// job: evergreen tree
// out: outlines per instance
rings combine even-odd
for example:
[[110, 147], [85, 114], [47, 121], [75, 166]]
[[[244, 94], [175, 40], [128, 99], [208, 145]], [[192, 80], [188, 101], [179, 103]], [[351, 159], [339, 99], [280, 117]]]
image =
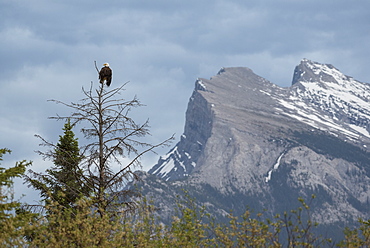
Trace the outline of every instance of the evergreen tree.
[[78, 198], [84, 195], [86, 196], [90, 194], [84, 182], [82, 175], [82, 171], [79, 167], [79, 162], [80, 164], [82, 158], [79, 153], [78, 140], [72, 130], [73, 125], [72, 127], [69, 118], [63, 128], [64, 132], [64, 136], [60, 136], [59, 143], [56, 145], [54, 163], [55, 167], [46, 171], [59, 183], [54, 186], [52, 191], [54, 196], [58, 203], [64, 206], [68, 206], [76, 202]]
[[[26, 163], [25, 161], [21, 161], [23, 162], [17, 163], [15, 167], [11, 167], [7, 169], [0, 167], [0, 219], [1, 221], [5, 219], [11, 215], [10, 211], [18, 207], [19, 207], [20, 203], [12, 200], [12, 192], [8, 190], [10, 190], [13, 184], [12, 179], [16, 177], [21, 177], [24, 173], [26, 169], [30, 162]], [[0, 150], [0, 162], [4, 154], [12, 152], [8, 149], [4, 148]]]
[[[59, 142], [54, 146], [53, 144], [53, 150], [46, 153], [40, 152], [43, 156], [52, 160], [55, 165], [51, 168], [46, 170], [46, 175], [33, 173], [33, 178], [28, 177], [28, 180], [33, 187], [41, 192], [41, 195], [46, 203], [53, 201], [66, 208], [73, 207], [75, 202], [82, 196], [89, 196], [89, 191], [84, 182], [82, 171], [78, 166], [82, 159], [78, 144], [78, 140], [72, 130], [73, 126], [68, 118], [64, 126], [64, 135], [59, 137]], [[50, 144], [44, 141], [45, 144], [50, 145]]]
[[[25, 240], [23, 238], [32, 227], [29, 225], [34, 215], [33, 215], [26, 211], [20, 211], [20, 202], [13, 199], [14, 198], [12, 189], [13, 183], [13, 178], [20, 177], [24, 174], [26, 167], [30, 165], [32, 162], [20, 161], [22, 162], [17, 162], [15, 166], [7, 169], [0, 167], [0, 247], [20, 247], [24, 244]], [[0, 150], [0, 162], [4, 154], [12, 152], [8, 149], [4, 148]]]

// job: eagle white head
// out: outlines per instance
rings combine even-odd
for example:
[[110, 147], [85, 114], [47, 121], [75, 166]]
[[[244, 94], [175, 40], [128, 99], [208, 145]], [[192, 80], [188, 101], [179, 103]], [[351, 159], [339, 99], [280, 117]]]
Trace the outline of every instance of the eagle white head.
[[109, 67], [109, 63], [104, 63], [103, 66], [108, 67]]

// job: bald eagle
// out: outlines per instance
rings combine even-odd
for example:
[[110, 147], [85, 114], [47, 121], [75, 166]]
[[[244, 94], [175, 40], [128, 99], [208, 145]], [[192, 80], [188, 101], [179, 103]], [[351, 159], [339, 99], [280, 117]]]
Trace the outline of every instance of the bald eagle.
[[103, 84], [105, 80], [108, 87], [109, 87], [111, 83], [112, 77], [112, 71], [109, 67], [109, 64], [107, 63], [105, 63], [99, 73], [99, 75], [100, 83]]

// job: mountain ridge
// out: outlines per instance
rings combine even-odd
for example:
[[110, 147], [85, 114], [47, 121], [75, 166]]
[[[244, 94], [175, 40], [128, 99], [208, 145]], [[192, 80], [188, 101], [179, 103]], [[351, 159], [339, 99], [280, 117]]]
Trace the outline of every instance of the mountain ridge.
[[[232, 209], [240, 212], [248, 205], [260, 210], [267, 209], [273, 212], [283, 212], [299, 197], [309, 198], [313, 194], [318, 196], [313, 218], [325, 224], [354, 222], [360, 217], [369, 219], [370, 183], [370, 137], [369, 133], [370, 107], [370, 86], [345, 75], [330, 64], [321, 64], [304, 58], [295, 69], [293, 75], [292, 86], [284, 88], [280, 87], [257, 75], [249, 68], [242, 67], [222, 68], [217, 74], [209, 79], [198, 78], [188, 104], [184, 132], [179, 142], [147, 172], [155, 177], [147, 175], [148, 180], [143, 185], [149, 195], [157, 190], [153, 185], [160, 185], [159, 180], [166, 184], [166, 199], [182, 188], [191, 188], [196, 196], [215, 213], [221, 214]], [[210, 195], [214, 195], [211, 201]]]
[[[239, 111], [235, 107], [246, 109], [252, 112], [261, 110], [261, 106], [264, 106], [266, 111], [266, 105], [277, 105], [273, 100], [278, 101], [279, 106], [274, 109], [279, 111], [281, 115], [291, 116], [289, 112], [297, 111], [300, 113], [292, 117], [300, 121], [307, 121], [307, 124], [312, 126], [312, 127], [320, 129], [320, 124], [324, 121], [320, 121], [322, 113], [314, 117], [318, 121], [314, 124], [311, 119], [307, 118], [304, 109], [297, 108], [297, 106], [302, 105], [302, 102], [296, 102], [294, 107], [292, 103], [302, 91], [302, 88], [305, 89], [310, 81], [314, 84], [318, 82], [312, 80], [314, 73], [307, 73], [307, 69], [302, 71], [302, 67], [309, 65], [311, 66], [311, 70], [316, 69], [315, 65], [321, 65], [306, 59], [303, 59], [300, 65], [296, 67], [293, 77], [292, 86], [288, 88], [284, 88], [277, 86], [262, 78], [251, 83], [259, 82], [263, 84], [251, 84], [248, 90], [256, 91], [257, 89], [261, 93], [268, 96], [270, 96], [273, 90], [275, 95], [280, 95], [280, 98], [266, 98], [259, 94], [253, 99], [255, 104], [250, 104], [250, 100], [247, 107], [235, 101], [231, 103], [234, 108], [234, 111]], [[353, 138], [359, 138], [360, 135], [364, 135], [368, 138], [370, 138], [368, 130], [369, 128], [369, 121], [370, 112], [364, 109], [354, 117], [352, 119], [345, 115], [341, 114], [342, 118], [345, 116], [352, 122], [349, 124], [352, 131], [345, 130], [329, 122], [325, 118], [325, 122], [331, 125], [331, 128], [326, 130], [333, 131], [336, 127], [339, 131], [347, 133]], [[222, 68], [215, 77], [213, 77], [209, 80], [205, 79], [197, 79], [193, 95], [190, 99], [190, 101], [195, 97], [200, 98], [197, 93], [199, 91], [206, 92], [202, 94], [212, 95], [215, 89], [213, 87], [209, 87], [209, 83], [212, 79], [226, 72], [234, 75], [232, 81], [239, 81], [243, 74], [252, 73], [256, 76], [251, 69], [242, 67], [234, 67], [232, 68]], [[208, 108], [212, 108], [216, 105], [221, 105], [216, 99], [212, 99], [212, 96], [209, 96], [212, 102]], [[306, 98], [300, 99], [307, 103], [312, 102], [312, 95], [306, 95]], [[348, 80], [353, 81], [353, 78], [342, 74], [336, 73]], [[340, 72], [333, 66], [329, 64], [322, 68], [328, 68]], [[358, 125], [353, 125], [355, 122], [355, 117], [362, 125], [366, 125], [365, 128]], [[181, 139], [185, 138], [188, 129], [185, 123], [185, 130]], [[158, 165], [156, 170], [151, 169], [149, 172], [155, 174], [158, 172]], [[370, 141], [366, 139], [363, 144], [366, 148]], [[189, 101], [188, 112], [193, 108]], [[370, 93], [370, 88], [367, 84], [364, 91], [369, 90]], [[370, 95], [366, 94], [366, 100], [369, 101]], [[234, 99], [241, 99], [237, 95]], [[348, 105], [348, 102], [344, 102], [344, 106]], [[366, 105], [370, 108], [370, 104], [366, 102]], [[205, 82], [208, 82], [208, 89], [206, 86]], [[351, 109], [358, 109], [358, 104], [356, 107]], [[271, 112], [267, 112], [267, 115], [272, 114]], [[328, 98], [335, 96], [329, 95]], [[326, 74], [321, 74], [320, 78], [324, 75]], [[222, 104], [231, 104], [223, 102]], [[322, 104], [318, 108], [322, 108]], [[196, 161], [192, 161], [193, 165]], [[290, 98], [290, 101], [285, 100]], [[330, 103], [325, 105], [327, 106], [331, 104]], [[331, 78], [327, 76], [324, 78]], [[364, 84], [357, 81], [357, 83]], [[240, 84], [237, 86], [241, 88]], [[364, 115], [358, 115], [362, 113]], [[251, 94], [248, 95], [250, 98]], [[311, 76], [306, 76], [311, 74]]]

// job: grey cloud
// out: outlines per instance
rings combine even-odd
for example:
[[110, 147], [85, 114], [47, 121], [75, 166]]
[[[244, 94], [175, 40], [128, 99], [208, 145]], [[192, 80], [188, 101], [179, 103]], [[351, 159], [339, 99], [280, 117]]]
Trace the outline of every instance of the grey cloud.
[[[283, 86], [290, 85], [294, 67], [304, 57], [324, 63], [331, 63], [346, 73], [361, 81], [369, 82], [370, 35], [368, 31], [370, 2], [363, 0], [352, 2], [342, 0], [312, 1], [281, 0], [257, 1], [234, 0], [198, 1], [164, 1], [121, 1], [97, 2], [84, 0], [80, 1], [49, 1], [41, 0], [25, 1], [15, 0], [0, 3], [0, 62], [1, 66], [0, 91], [0, 113], [2, 146], [17, 150], [12, 158], [39, 160], [34, 152], [38, 142], [32, 135], [38, 133], [55, 142], [64, 123], [50, 121], [46, 118], [57, 113], [68, 114], [69, 110], [46, 101], [51, 98], [67, 102], [76, 101], [82, 97], [81, 87], [89, 87], [91, 81], [97, 84], [97, 73], [92, 62], [97, 61], [99, 67], [105, 62], [109, 62], [113, 70], [113, 87], [129, 81], [124, 96], [128, 98], [136, 94], [146, 106], [133, 112], [136, 118], [143, 120], [150, 119], [153, 136], [147, 138], [156, 143], [175, 133], [179, 137], [183, 129], [186, 106], [197, 77], [212, 77], [221, 67], [236, 66], [246, 66], [273, 82]], [[144, 161], [155, 161], [154, 155]], [[160, 153], [168, 152], [162, 149]]]

